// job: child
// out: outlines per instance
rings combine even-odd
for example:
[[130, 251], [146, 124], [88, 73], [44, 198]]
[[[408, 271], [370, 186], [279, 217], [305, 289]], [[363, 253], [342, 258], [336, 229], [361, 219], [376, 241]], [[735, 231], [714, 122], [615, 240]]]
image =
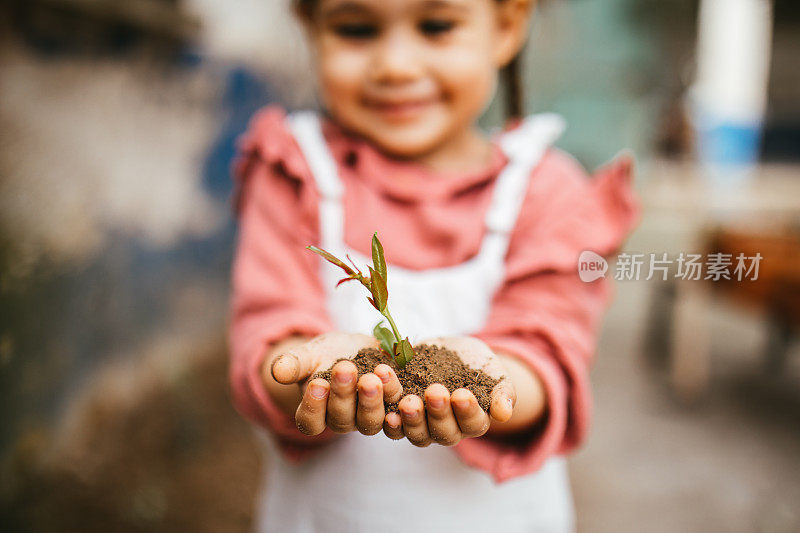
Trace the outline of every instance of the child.
[[[292, 532], [429, 531], [570, 531], [574, 523], [564, 456], [585, 440], [591, 409], [588, 371], [601, 315], [610, 298], [607, 281], [580, 282], [576, 260], [583, 249], [607, 255], [618, 248], [638, 217], [630, 186], [630, 160], [621, 157], [590, 180], [570, 157], [550, 147], [563, 127], [554, 115], [531, 116], [497, 139], [487, 139], [473, 125], [492, 97], [500, 68], [510, 64], [523, 46], [532, 0], [300, 0], [296, 6], [313, 46], [325, 118], [305, 112], [288, 116], [274, 107], [258, 113], [245, 137], [237, 169], [240, 234], [233, 276], [231, 377], [235, 403], [245, 417], [263, 427], [268, 458], [258, 524], [260, 531]], [[354, 283], [335, 288], [337, 271], [304, 248], [313, 243], [339, 256], [349, 253], [362, 268], [368, 261], [372, 233], [377, 231], [384, 245], [389, 268], [390, 308], [400, 328], [418, 342], [432, 342], [454, 350], [470, 366], [504, 378], [494, 390], [488, 414], [481, 410], [471, 392], [431, 385], [422, 398], [403, 394], [396, 376], [386, 364], [357, 379], [355, 366], [346, 360], [335, 365], [331, 382], [308, 378], [337, 359], [379, 344], [369, 334], [380, 318]], [[383, 399], [400, 400], [399, 413], [384, 414]]]

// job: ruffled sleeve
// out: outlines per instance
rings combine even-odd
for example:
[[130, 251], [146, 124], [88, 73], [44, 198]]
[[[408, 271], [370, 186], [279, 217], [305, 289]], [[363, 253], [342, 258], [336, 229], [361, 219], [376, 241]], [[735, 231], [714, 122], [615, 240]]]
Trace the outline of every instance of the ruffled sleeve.
[[561, 152], [550, 150], [533, 173], [518, 222], [511, 236], [504, 282], [494, 298], [489, 318], [483, 330], [475, 334], [495, 350], [518, 358], [529, 365], [542, 380], [547, 396], [547, 413], [541, 424], [513, 440], [500, 440], [487, 437], [462, 441], [456, 450], [465, 462], [489, 472], [499, 482], [538, 470], [547, 458], [570, 451], [583, 442], [588, 432], [592, 407], [588, 372], [596, 347], [598, 330], [611, 296], [611, 287], [605, 278], [587, 283], [581, 282], [577, 272], [578, 256], [586, 249], [607, 257], [620, 248], [639, 219], [639, 205], [631, 185], [632, 157], [621, 155], [589, 178], [577, 162]]
[[[268, 106], [255, 114], [251, 120], [247, 131], [237, 140], [237, 156], [234, 161], [232, 171], [234, 182], [233, 206], [236, 212], [240, 211], [245, 186], [252, 176], [258, 174], [261, 165], [284, 179], [295, 183], [298, 189], [304, 216], [316, 216], [316, 203], [318, 196], [310, 170], [299, 147], [287, 127], [285, 111], [277, 106]], [[299, 190], [301, 184], [305, 186], [303, 190]]]
[[556, 150], [551, 150], [532, 176], [522, 213], [512, 236], [507, 261], [507, 280], [528, 276], [535, 271], [554, 270], [576, 274], [577, 261], [581, 251], [591, 250], [604, 257], [618, 250], [637, 223], [639, 216], [639, 204], [632, 186], [633, 157], [625, 152], [598, 170], [590, 177], [571, 156]]
[[324, 304], [324, 292], [317, 273], [318, 261], [304, 249], [309, 242], [318, 242], [318, 192], [300, 151], [285, 125], [283, 110], [268, 107], [254, 117], [248, 130], [239, 141], [240, 155], [234, 165], [236, 188], [235, 205], [239, 223], [239, 234], [233, 269], [229, 339], [230, 351], [230, 379], [235, 406], [246, 419], [270, 429], [289, 458], [299, 458], [331, 436], [329, 431], [317, 437], [306, 437], [297, 430], [293, 418], [282, 411], [267, 394], [260, 372], [268, 347], [294, 334], [314, 336], [333, 329]]

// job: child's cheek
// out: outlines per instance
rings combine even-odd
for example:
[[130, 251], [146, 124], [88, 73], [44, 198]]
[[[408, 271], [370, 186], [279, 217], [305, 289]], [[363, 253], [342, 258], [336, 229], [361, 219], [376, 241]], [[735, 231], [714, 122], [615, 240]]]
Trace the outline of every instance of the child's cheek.
[[317, 58], [321, 95], [328, 106], [347, 107], [357, 104], [361, 87], [368, 73], [368, 56], [355, 50], [343, 49], [339, 47], [332, 46], [327, 48], [321, 46]]
[[450, 104], [454, 106], [459, 114], [470, 115], [474, 118], [482, 111], [492, 95], [497, 74], [489, 57], [484, 52], [473, 54], [462, 50], [443, 55], [437, 59], [441, 66], [436, 69], [440, 74], [440, 84]]

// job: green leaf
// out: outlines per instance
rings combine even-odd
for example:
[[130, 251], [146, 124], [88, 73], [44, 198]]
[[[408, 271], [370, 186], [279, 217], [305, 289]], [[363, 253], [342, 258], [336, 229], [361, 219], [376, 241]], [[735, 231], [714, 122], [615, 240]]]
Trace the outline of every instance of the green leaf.
[[376, 308], [382, 313], [384, 313], [386, 309], [388, 298], [388, 292], [385, 279], [378, 274], [372, 267], [368, 267], [370, 272], [370, 287]]
[[382, 348], [388, 354], [393, 355], [393, 346], [395, 342], [394, 335], [391, 330], [382, 326], [383, 322], [382, 321], [374, 326], [373, 333], [374, 337], [379, 340]]
[[414, 358], [415, 353], [407, 337], [401, 341], [395, 344], [394, 349], [395, 360], [400, 368], [404, 368], [406, 364]]
[[373, 234], [372, 243], [372, 256], [374, 269], [384, 279], [384, 284], [388, 284], [387, 273], [387, 268], [384, 253], [384, 249], [377, 236], [377, 232]]
[[329, 262], [337, 266], [343, 270], [349, 275], [351, 276], [355, 274], [355, 271], [342, 261], [329, 252], [315, 246], [307, 246], [306, 248], [311, 251], [319, 255], [325, 259]]

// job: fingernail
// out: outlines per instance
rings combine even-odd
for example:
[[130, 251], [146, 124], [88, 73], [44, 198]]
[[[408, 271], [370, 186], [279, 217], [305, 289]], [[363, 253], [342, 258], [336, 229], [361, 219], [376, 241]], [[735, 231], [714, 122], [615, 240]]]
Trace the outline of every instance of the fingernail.
[[382, 382], [384, 384], [388, 384], [391, 378], [391, 376], [389, 372], [383, 369], [379, 371], [376, 371], [376, 373]]
[[365, 396], [371, 398], [375, 397], [378, 393], [378, 392], [377, 388], [371, 387], [366, 387], [360, 392]]
[[272, 370], [274, 376], [277, 369], [279, 373], [284, 373], [289, 371], [290, 369], [294, 370], [296, 376], [296, 369], [299, 365], [294, 365], [292, 359], [297, 360], [296, 356], [284, 355], [280, 355], [274, 360]]
[[319, 384], [309, 384], [309, 392], [312, 397], [316, 399], [324, 399], [327, 394], [327, 388]]
[[442, 408], [444, 405], [444, 399], [440, 397], [431, 397], [433, 398], [429, 398], [427, 402], [429, 406], [434, 408], [437, 409]]
[[415, 422], [419, 417], [419, 412], [416, 410], [410, 410], [403, 409], [401, 412], [402, 416], [407, 419], [407, 421], [411, 422]]
[[470, 403], [468, 399], [464, 399], [463, 398], [455, 400], [451, 400], [455, 407], [459, 409], [460, 410], [467, 410], [469, 407]]
[[513, 410], [513, 402], [511, 398], [506, 398], [506, 403], [507, 407], [509, 410]]
[[354, 376], [349, 372], [337, 372], [334, 376], [336, 383], [340, 385], [347, 385], [352, 384], [354, 380]]

